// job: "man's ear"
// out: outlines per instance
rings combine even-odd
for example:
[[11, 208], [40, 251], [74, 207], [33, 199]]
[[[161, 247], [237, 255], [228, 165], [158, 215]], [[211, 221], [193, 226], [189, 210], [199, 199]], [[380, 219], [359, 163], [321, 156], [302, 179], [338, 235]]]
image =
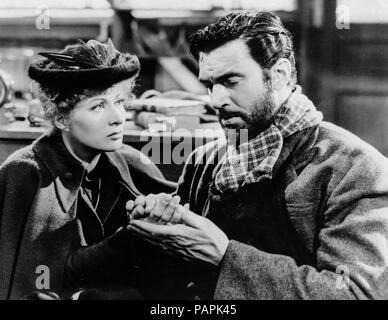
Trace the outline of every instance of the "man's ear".
[[291, 79], [291, 64], [289, 60], [284, 58], [281, 58], [272, 66], [271, 71], [271, 81], [272, 87], [273, 89], [278, 91], [282, 89], [288, 85]]
[[66, 131], [69, 131], [68, 119], [62, 115], [59, 115], [55, 116], [55, 125], [58, 129]]

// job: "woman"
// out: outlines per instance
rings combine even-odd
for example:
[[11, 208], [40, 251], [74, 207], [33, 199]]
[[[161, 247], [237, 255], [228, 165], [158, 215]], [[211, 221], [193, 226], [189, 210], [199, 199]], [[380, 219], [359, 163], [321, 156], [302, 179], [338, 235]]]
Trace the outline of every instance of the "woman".
[[135, 56], [118, 52], [109, 40], [107, 45], [91, 40], [66, 47], [61, 53], [41, 53], [45, 58], [29, 66], [29, 75], [34, 81], [34, 91], [43, 103], [46, 116], [52, 123], [52, 130], [27, 147], [12, 154], [0, 168], [0, 299], [15, 299], [40, 289], [46, 289], [61, 293], [67, 287], [70, 292], [81, 287], [97, 287], [115, 282], [125, 284], [119, 276], [129, 262], [124, 260], [134, 244], [124, 226], [127, 220], [124, 203], [140, 194], [172, 192], [176, 185], [165, 180], [159, 170], [142, 154], [129, 146], [123, 145], [123, 130], [125, 122], [125, 102], [132, 97], [132, 90], [139, 71], [139, 61]]

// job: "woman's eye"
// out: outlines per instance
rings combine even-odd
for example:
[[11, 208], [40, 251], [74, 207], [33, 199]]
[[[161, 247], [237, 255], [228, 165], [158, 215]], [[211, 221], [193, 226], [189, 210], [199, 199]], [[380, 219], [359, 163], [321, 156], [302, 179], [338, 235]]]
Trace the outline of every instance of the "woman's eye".
[[124, 103], [124, 99], [118, 99], [120, 100], [116, 100], [115, 103], [121, 105]]

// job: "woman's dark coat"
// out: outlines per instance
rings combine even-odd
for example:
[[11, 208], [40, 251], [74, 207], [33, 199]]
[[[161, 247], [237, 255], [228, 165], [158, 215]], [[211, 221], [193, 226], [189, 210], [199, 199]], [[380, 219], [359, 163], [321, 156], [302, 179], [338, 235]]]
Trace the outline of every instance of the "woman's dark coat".
[[[51, 132], [41, 137], [31, 145], [12, 154], [0, 167], [0, 299], [16, 299], [35, 290], [39, 289], [39, 277], [43, 270], [49, 270], [49, 289], [54, 291], [63, 289], [64, 268], [66, 260], [70, 253], [72, 243], [77, 242], [82, 243], [82, 233], [79, 220], [76, 216], [77, 202], [80, 186], [85, 170], [79, 162], [70, 155], [60, 138], [60, 134]], [[116, 168], [121, 180], [133, 195], [164, 192], [172, 192], [176, 185], [165, 180], [159, 170], [143, 154], [129, 146], [124, 146], [120, 151], [106, 153], [107, 157], [112, 165]]]

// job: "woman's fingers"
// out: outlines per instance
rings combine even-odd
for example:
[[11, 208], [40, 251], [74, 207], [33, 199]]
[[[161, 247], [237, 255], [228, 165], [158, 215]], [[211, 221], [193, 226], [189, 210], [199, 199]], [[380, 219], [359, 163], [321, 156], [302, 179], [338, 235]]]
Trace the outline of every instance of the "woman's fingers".
[[135, 219], [139, 219], [144, 218], [145, 214], [144, 211], [144, 207], [142, 206], [136, 206], [132, 211], [132, 213], [130, 215], [130, 220]]
[[151, 211], [149, 216], [148, 221], [152, 222], [157, 223], [162, 216], [163, 213], [165, 209], [168, 205], [172, 199], [172, 198], [171, 194], [168, 194], [162, 193], [158, 195], [154, 208]]
[[[171, 194], [161, 193], [156, 195], [152, 194], [145, 196], [142, 195], [137, 197], [135, 200], [129, 200], [126, 204], [126, 209], [128, 213], [130, 219], [140, 219], [144, 218], [148, 221], [153, 223], [164, 224], [177, 224], [181, 222], [182, 210], [176, 210], [181, 206], [179, 205], [181, 198], [177, 195], [173, 197]], [[187, 204], [185, 207], [187, 208]]]
[[156, 204], [157, 200], [157, 195], [153, 194], [151, 194], [145, 197], [145, 214], [149, 215], [154, 208]]
[[135, 200], [135, 202], [134, 202], [136, 206], [143, 206], [144, 208], [145, 204], [145, 196], [141, 195], [139, 195]]
[[141, 212], [141, 211], [140, 207], [144, 207], [145, 203], [145, 198], [143, 195], [139, 195], [135, 200], [130, 200], [126, 202], [126, 206], [125, 206], [127, 213], [128, 211], [128, 216], [132, 216], [133, 214], [133, 212], [136, 208], [136, 212]]
[[156, 200], [156, 196], [157, 195], [151, 194], [147, 196], [139, 195], [135, 200], [131, 200], [127, 201], [126, 206], [127, 213], [129, 219], [135, 219], [144, 218], [144, 217], [149, 215], [155, 204]]
[[134, 209], [135, 203], [134, 205], [134, 200], [129, 200], [128, 202], [127, 200], [126, 206], [126, 210], [128, 211], [132, 211]]
[[171, 201], [167, 205], [162, 213], [158, 222], [160, 224], [166, 224], [170, 222], [171, 220], [175, 220], [174, 216], [175, 216], [176, 209], [178, 208], [180, 201], [180, 196], [176, 195], [177, 196], [172, 197]]

